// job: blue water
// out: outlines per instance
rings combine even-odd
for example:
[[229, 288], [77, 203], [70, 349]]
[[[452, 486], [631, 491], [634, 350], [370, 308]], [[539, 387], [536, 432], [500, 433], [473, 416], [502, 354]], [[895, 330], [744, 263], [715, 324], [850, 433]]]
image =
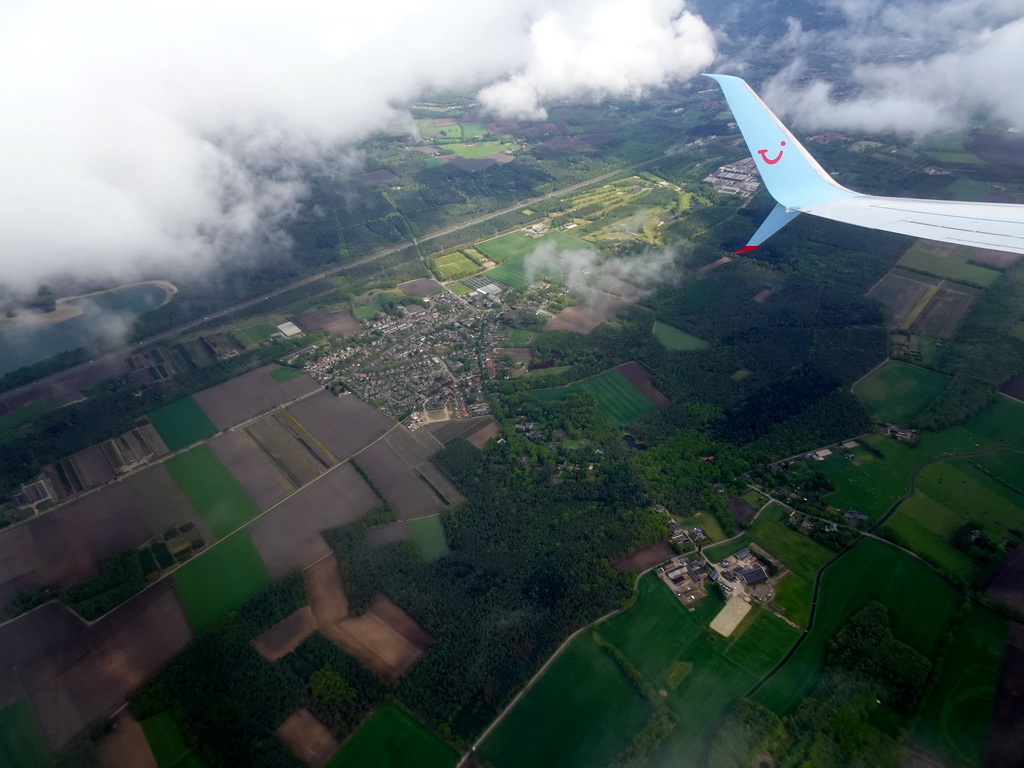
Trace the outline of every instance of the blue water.
[[101, 338], [123, 339], [131, 329], [135, 318], [161, 305], [168, 293], [164, 288], [154, 285], [136, 285], [70, 302], [84, 307], [82, 314], [59, 323], [39, 326], [28, 324], [9, 325], [0, 328], [0, 375], [66, 351], [80, 347]]

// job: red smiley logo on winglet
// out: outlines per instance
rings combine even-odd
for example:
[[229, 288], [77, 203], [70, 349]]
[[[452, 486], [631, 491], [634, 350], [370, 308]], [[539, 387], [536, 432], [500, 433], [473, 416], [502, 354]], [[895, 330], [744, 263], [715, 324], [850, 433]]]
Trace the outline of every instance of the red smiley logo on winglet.
[[[770, 160], [767, 156], [768, 149], [761, 149], [756, 152], [766, 164], [773, 165], [779, 162], [784, 154], [784, 150], [779, 149], [778, 155], [771, 159]], [[779, 146], [783, 147], [786, 145], [786, 141], [781, 141]]]

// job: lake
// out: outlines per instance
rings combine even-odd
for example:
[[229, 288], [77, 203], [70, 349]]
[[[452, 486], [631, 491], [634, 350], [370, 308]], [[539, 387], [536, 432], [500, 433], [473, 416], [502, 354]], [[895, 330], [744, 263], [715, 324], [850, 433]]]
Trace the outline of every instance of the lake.
[[46, 325], [27, 322], [0, 326], [0, 375], [40, 361], [66, 351], [81, 347], [101, 338], [122, 339], [129, 333], [135, 318], [162, 305], [170, 292], [160, 285], [146, 283], [123, 287], [107, 292], [74, 299], [67, 303], [81, 308], [81, 314], [63, 321]]

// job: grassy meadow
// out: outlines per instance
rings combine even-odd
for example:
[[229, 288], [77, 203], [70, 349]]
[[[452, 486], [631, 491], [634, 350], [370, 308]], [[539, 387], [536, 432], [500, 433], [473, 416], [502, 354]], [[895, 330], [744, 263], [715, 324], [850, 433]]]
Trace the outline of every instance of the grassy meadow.
[[958, 601], [958, 593], [925, 564], [887, 544], [872, 539], [863, 539], [830, 565], [822, 574], [814, 621], [809, 633], [794, 654], [751, 698], [780, 715], [788, 714], [813, 690], [822, 673], [826, 646], [830, 638], [846, 621], [869, 601], [876, 600], [887, 606], [894, 636], [928, 657], [934, 650]]
[[222, 617], [271, 584], [272, 579], [245, 531], [240, 531], [215, 545], [183, 565], [173, 573], [173, 578], [191, 623], [197, 635], [213, 627]]
[[701, 350], [706, 348], [710, 345], [704, 340], [664, 323], [656, 321], [653, 326], [652, 332], [659, 342], [667, 349], [675, 351], [684, 350]]
[[407, 521], [408, 529], [423, 561], [429, 562], [437, 559], [450, 552], [442, 519], [439, 514]]
[[809, 581], [813, 580], [819, 569], [834, 557], [836, 553], [786, 525], [781, 521], [787, 513], [783, 507], [777, 504], [772, 504], [759, 515], [747, 532], [749, 538], [780, 560], [796, 574]]
[[932, 402], [936, 396], [942, 392], [948, 382], [948, 378], [935, 372], [897, 361], [889, 361], [858, 382], [853, 392], [874, 418], [907, 425]]
[[216, 538], [222, 538], [253, 518], [259, 513], [259, 509], [234, 477], [208, 446], [201, 445], [183, 454], [173, 457], [166, 462], [166, 468], [194, 507], [208, 525]]
[[43, 768], [50, 765], [51, 760], [41, 732], [27, 701], [23, 699], [10, 706], [0, 710], [0, 764], [6, 768]]
[[531, 393], [542, 400], [548, 402], [565, 399], [574, 394], [585, 393], [593, 394], [597, 399], [602, 413], [617, 424], [624, 424], [637, 417], [658, 410], [654, 404], [615, 369], [611, 369], [595, 376], [558, 388], [535, 390]]
[[452, 768], [460, 757], [456, 751], [395, 703], [387, 701], [376, 711], [327, 763], [327, 768], [348, 768], [353, 765], [362, 768]]
[[175, 451], [215, 435], [218, 430], [192, 397], [186, 397], [162, 407], [149, 414], [149, 419], [170, 451]]

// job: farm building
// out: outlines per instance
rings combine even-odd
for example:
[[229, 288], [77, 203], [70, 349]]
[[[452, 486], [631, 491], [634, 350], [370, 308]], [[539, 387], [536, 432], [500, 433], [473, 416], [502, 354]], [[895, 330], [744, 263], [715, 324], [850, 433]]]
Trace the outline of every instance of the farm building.
[[287, 321], [276, 326], [279, 331], [283, 334], [285, 338], [290, 338], [303, 334], [302, 330], [297, 325], [290, 321]]
[[752, 568], [737, 571], [736, 575], [740, 581], [746, 585], [756, 584], [767, 580], [768, 576], [764, 569], [760, 565]]

